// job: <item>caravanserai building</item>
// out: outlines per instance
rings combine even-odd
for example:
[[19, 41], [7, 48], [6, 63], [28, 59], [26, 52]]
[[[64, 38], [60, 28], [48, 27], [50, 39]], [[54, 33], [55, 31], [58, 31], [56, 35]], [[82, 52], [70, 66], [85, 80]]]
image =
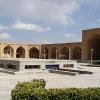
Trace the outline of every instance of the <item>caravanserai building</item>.
[[92, 29], [84, 30], [82, 32], [82, 42], [66, 43], [50, 44], [38, 44], [40, 45], [32, 44], [23, 44], [13, 43], [1, 42], [0, 45], [0, 58], [30, 58], [47, 59], [67, 59], [74, 60], [72, 59], [81, 60], [90, 60], [91, 56], [91, 53], [93, 53], [93, 59], [98, 60], [100, 60], [100, 28], [94, 28], [96, 29]]

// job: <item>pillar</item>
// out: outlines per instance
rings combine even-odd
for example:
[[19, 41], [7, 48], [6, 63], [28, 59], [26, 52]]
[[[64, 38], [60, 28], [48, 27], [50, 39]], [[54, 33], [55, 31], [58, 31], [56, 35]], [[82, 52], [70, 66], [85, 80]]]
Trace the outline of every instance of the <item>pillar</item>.
[[48, 59], [51, 59], [51, 49], [47, 49], [49, 50], [48, 57]]

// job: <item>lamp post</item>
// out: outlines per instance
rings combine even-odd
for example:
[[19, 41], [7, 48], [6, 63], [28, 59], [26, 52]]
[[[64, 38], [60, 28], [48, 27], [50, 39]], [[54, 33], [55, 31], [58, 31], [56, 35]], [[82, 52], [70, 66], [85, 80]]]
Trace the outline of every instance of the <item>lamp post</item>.
[[93, 62], [93, 49], [91, 49], [91, 59], [90, 63], [92, 66]]

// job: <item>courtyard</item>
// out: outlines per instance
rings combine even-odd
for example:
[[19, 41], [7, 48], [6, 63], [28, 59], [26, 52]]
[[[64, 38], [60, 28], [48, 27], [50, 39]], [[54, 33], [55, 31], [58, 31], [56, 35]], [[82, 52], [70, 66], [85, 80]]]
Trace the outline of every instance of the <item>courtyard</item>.
[[75, 87], [79, 88], [94, 87], [100, 87], [100, 68], [98, 67], [92, 67], [82, 66], [77, 67], [81, 70], [85, 70], [93, 72], [93, 74], [78, 74], [75, 76], [66, 75], [56, 74], [46, 72], [42, 73], [42, 72], [30, 74], [29, 73], [23, 74], [14, 75], [3, 73], [0, 72], [0, 100], [10, 100], [10, 93], [13, 88], [14, 88], [17, 83], [17, 82], [28, 81], [29, 81], [35, 78], [36, 79], [44, 79], [46, 82], [46, 88], [60, 88]]

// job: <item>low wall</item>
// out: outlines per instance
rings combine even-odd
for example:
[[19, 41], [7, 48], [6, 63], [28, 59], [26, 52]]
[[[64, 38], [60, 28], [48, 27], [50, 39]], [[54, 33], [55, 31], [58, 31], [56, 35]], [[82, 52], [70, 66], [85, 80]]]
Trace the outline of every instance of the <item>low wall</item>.
[[30, 69], [32, 66], [32, 69], [38, 69], [38, 68], [43, 70], [46, 69], [46, 65], [59, 65], [59, 68], [64, 68], [73, 67], [77, 67], [77, 62], [74, 60], [60, 60], [46, 59], [29, 59], [21, 58], [23, 59], [20, 58], [16, 59], [18, 58], [14, 59], [6, 59], [2, 58], [1, 60], [0, 58], [0, 67], [4, 67], [2, 68], [7, 69], [8, 67], [8, 69], [12, 68], [20, 71], [25, 70], [27, 70], [29, 68], [25, 69], [25, 66], [29, 66]]

